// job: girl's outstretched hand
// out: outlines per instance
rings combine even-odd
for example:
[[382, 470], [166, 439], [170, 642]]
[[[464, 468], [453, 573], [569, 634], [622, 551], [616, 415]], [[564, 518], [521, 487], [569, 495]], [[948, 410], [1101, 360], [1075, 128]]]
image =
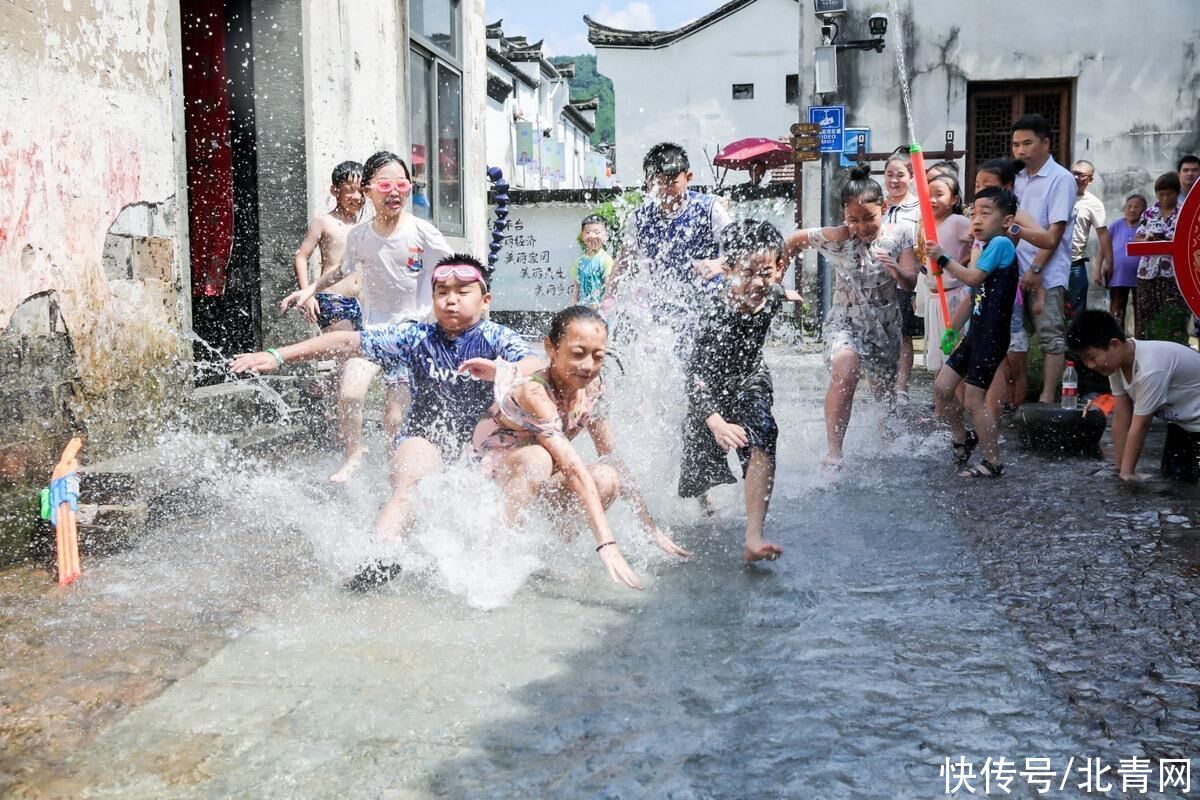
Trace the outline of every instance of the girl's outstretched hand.
[[232, 359], [229, 365], [229, 370], [236, 373], [241, 372], [248, 372], [259, 373], [276, 371], [279, 366], [277, 359], [269, 353], [265, 352], [254, 352], [256, 353], [239, 354]]
[[668, 535], [655, 525], [650, 528], [650, 535], [655, 544], [663, 551], [669, 554], [682, 558], [690, 558], [692, 554], [674, 542]]
[[616, 544], [610, 544], [601, 548], [598, 553], [610, 577], [614, 582], [623, 584], [631, 589], [642, 590], [643, 587]]
[[468, 374], [477, 379], [491, 382], [495, 380], [497, 369], [497, 364], [495, 360], [484, 358], [473, 358], [465, 361], [459, 366], [459, 372]]

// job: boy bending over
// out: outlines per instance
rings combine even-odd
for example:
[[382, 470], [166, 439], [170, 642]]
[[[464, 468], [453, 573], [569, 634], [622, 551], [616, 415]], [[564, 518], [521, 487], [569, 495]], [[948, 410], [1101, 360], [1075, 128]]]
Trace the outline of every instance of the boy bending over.
[[1068, 347], [1091, 369], [1108, 377], [1115, 400], [1112, 427], [1116, 466], [1121, 480], [1138, 480], [1136, 469], [1153, 416], [1157, 414], [1169, 422], [1161, 464], [1163, 475], [1193, 483], [1200, 480], [1200, 353], [1175, 342], [1127, 339], [1122, 326], [1111, 314], [1098, 310], [1088, 310], [1079, 315], [1068, 330]]

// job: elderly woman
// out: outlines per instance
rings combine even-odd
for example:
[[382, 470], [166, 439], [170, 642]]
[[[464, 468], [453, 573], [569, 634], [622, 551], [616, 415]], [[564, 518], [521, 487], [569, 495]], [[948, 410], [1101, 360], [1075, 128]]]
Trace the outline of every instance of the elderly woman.
[[[1147, 256], [1141, 258], [1138, 268], [1135, 301], [1135, 338], [1173, 341], [1188, 345], [1187, 325], [1192, 315], [1178, 288], [1175, 278], [1172, 256]], [[1166, 172], [1155, 181], [1154, 188], [1157, 201], [1143, 215], [1133, 241], [1144, 241], [1173, 239], [1178, 215], [1178, 203], [1181, 186], [1177, 172]]]

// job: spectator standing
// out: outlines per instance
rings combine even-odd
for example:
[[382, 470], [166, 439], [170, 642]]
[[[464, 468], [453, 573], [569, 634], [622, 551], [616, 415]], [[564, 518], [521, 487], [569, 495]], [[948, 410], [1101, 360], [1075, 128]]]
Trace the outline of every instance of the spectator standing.
[[1025, 167], [1016, 175], [1015, 188], [1021, 208], [1039, 225], [1048, 231], [1054, 246], [1042, 249], [1024, 241], [1018, 242], [1017, 251], [1021, 274], [1021, 287], [1026, 295], [1025, 312], [1031, 318], [1044, 354], [1044, 374], [1040, 403], [1054, 403], [1065, 360], [1066, 342], [1065, 297], [1070, 269], [1070, 238], [1066, 234], [1072, 216], [1077, 193], [1075, 182], [1070, 172], [1056, 162], [1050, 152], [1051, 142], [1049, 123], [1042, 115], [1032, 114], [1021, 117], [1012, 125], [1012, 145], [1014, 158], [1024, 161]]
[[1183, 155], [1177, 163], [1176, 173], [1178, 173], [1181, 185], [1181, 199], [1186, 198], [1190, 190], [1195, 184], [1200, 176], [1200, 156], [1193, 154]]
[[[1143, 256], [1139, 262], [1135, 308], [1136, 338], [1144, 340], [1162, 340], [1188, 344], [1187, 325], [1191, 315], [1176, 282], [1172, 256]], [[1134, 241], [1160, 241], [1174, 238], [1178, 213], [1181, 185], [1178, 173], [1168, 172], [1158, 177], [1154, 185], [1156, 202], [1144, 213]]]
[[1128, 196], [1124, 205], [1122, 217], [1114, 221], [1109, 230], [1113, 259], [1109, 272], [1100, 276], [1107, 283], [1109, 290], [1110, 312], [1117, 320], [1125, 331], [1126, 311], [1131, 295], [1136, 296], [1137, 276], [1140, 257], [1128, 255], [1126, 249], [1129, 242], [1133, 241], [1148, 203], [1143, 195], [1135, 193]]
[[1094, 279], [1098, 286], [1104, 286], [1103, 276], [1112, 272], [1112, 246], [1107, 226], [1106, 213], [1103, 202], [1087, 189], [1095, 178], [1095, 167], [1090, 161], [1080, 160], [1073, 164], [1071, 171], [1077, 188], [1071, 244], [1071, 265], [1069, 279], [1067, 316], [1072, 319], [1087, 308], [1089, 282], [1087, 245], [1092, 229], [1096, 231], [1099, 246], [1096, 252]]

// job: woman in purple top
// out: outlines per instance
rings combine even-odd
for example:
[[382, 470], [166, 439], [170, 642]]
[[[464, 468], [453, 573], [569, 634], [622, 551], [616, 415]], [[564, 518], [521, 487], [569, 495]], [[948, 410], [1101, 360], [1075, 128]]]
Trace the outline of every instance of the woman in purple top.
[[1124, 330], [1126, 311], [1131, 295], [1136, 296], [1137, 272], [1140, 258], [1136, 256], [1129, 256], [1126, 251], [1126, 245], [1134, 239], [1142, 216], [1148, 207], [1148, 202], [1144, 195], [1135, 193], [1128, 196], [1125, 202], [1122, 217], [1108, 227], [1113, 249], [1113, 266], [1111, 275], [1107, 275], [1110, 300], [1110, 312], [1119, 322]]

